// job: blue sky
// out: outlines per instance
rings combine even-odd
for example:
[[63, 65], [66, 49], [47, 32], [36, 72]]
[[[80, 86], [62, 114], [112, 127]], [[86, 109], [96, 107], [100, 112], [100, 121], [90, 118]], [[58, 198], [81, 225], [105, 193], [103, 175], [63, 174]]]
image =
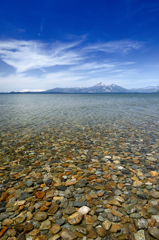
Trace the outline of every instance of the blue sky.
[[85, 87], [92, 86], [100, 82], [108, 85], [113, 83], [126, 88], [143, 87], [151, 85], [159, 85], [159, 1], [157, 0], [90, 0], [36, 0], [32, 1], [12, 0], [2, 0], [0, 3], [0, 92], [19, 91], [26, 89], [32, 90], [49, 89], [57, 87]]

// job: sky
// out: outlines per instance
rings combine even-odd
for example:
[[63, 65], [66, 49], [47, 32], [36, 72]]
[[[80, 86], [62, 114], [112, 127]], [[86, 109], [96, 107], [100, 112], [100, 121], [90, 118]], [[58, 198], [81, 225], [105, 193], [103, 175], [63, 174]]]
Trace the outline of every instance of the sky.
[[89, 87], [101, 82], [107, 85], [114, 84], [127, 88], [137, 88], [155, 85], [159, 85], [159, 0], [64, 0], [29, 0], [25, 1], [19, 0], [0, 0], [0, 92], [21, 91], [27, 90], [38, 91], [51, 89], [57, 87]]

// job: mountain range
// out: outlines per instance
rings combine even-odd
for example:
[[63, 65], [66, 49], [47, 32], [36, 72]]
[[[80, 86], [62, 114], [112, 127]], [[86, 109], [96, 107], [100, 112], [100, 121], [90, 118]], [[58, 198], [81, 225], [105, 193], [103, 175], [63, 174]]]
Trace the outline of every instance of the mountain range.
[[51, 89], [46, 91], [46, 93], [154, 93], [159, 92], [159, 86], [151, 86], [143, 88], [139, 88], [127, 89], [120, 86], [114, 84], [108, 85], [106, 85], [101, 82], [91, 87], [83, 88], [57, 88]]
[[[54, 88], [49, 90], [39, 92], [41, 93], [159, 93], [159, 86], [151, 86], [143, 88], [139, 88], [127, 89], [117, 85], [113, 84], [109, 85], [105, 85], [105, 84], [101, 82], [91, 87], [84, 88], [84, 87], [66, 88]], [[34, 91], [26, 91], [28, 92], [21, 91], [23, 92], [10, 92], [13, 93], [40, 93], [38, 92]]]

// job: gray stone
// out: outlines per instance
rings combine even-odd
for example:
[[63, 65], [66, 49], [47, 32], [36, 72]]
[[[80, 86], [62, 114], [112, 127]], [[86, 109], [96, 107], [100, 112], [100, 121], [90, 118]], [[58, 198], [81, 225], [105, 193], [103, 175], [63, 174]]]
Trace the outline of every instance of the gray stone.
[[31, 197], [32, 195], [28, 193], [24, 192], [22, 192], [20, 196], [19, 200], [25, 200], [27, 198]]
[[112, 180], [114, 181], [118, 181], [118, 177], [116, 175], [112, 175]]
[[63, 219], [58, 219], [54, 222], [58, 225], [61, 226], [65, 223], [65, 220]]
[[151, 217], [157, 221], [158, 223], [159, 221], [159, 215], [152, 215]]
[[84, 177], [83, 179], [80, 179], [76, 185], [75, 183], [75, 188], [78, 188], [85, 187], [87, 183], [87, 181]]
[[149, 207], [147, 210], [149, 214], [154, 215], [156, 215], [157, 211], [156, 209]]
[[131, 200], [131, 204], [134, 205], [139, 201], [135, 198]]
[[100, 176], [101, 176], [102, 173], [101, 170], [97, 170], [95, 173], [95, 175]]
[[103, 222], [105, 221], [105, 218], [100, 215], [96, 218], [100, 221]]
[[67, 228], [67, 229], [71, 228], [71, 225], [68, 223], [65, 224], [60, 227], [63, 228]]
[[135, 240], [146, 240], [145, 235], [145, 234], [144, 230], [141, 230], [136, 233], [134, 233]]
[[135, 224], [137, 228], [138, 229], [147, 229], [148, 225], [148, 221], [146, 219], [142, 218], [140, 219], [135, 219], [134, 222], [135, 220]]
[[1, 208], [0, 209], [0, 213], [5, 212], [7, 210], [5, 209], [7, 208], [3, 207]]
[[151, 235], [156, 238], [159, 239], [159, 229], [155, 227], [148, 227], [148, 230]]
[[29, 187], [31, 187], [33, 184], [32, 180], [29, 180], [24, 183]]
[[130, 204], [125, 208], [127, 209], [125, 209], [128, 214], [131, 214], [136, 212], [137, 210], [136, 206], [135, 206], [131, 204]]
[[69, 199], [69, 198], [73, 197], [73, 194], [71, 190], [69, 189], [68, 188], [65, 192], [65, 197]]
[[15, 195], [16, 199], [19, 199], [20, 195], [21, 197], [22, 191], [23, 190], [18, 189], [17, 191], [16, 189]]
[[57, 186], [56, 189], [61, 191], [65, 191], [67, 188], [68, 187], [64, 186], [60, 185], [62, 186]]
[[61, 202], [60, 207], [64, 209], [68, 206], [68, 199], [67, 198], [63, 198]]
[[130, 218], [134, 218], [138, 219], [142, 217], [141, 216], [139, 213], [132, 213], [131, 215], [130, 213]]
[[74, 204], [75, 207], [80, 207], [88, 205], [85, 203], [87, 202], [81, 201], [75, 201]]
[[74, 213], [75, 211], [76, 213], [76, 208], [74, 207], [69, 206], [65, 209], [64, 213], [67, 215], [70, 215]]
[[62, 217], [63, 214], [61, 210], [57, 211], [53, 217], [53, 219], [57, 219]]
[[155, 190], [158, 191], [159, 191], [159, 185], [158, 183], [155, 187]]
[[122, 193], [123, 192], [119, 190], [115, 190], [114, 194], [116, 195], [114, 196], [120, 196]]
[[133, 165], [131, 168], [134, 170], [138, 169], [140, 167], [137, 165]]
[[33, 224], [34, 228], [35, 228], [39, 229], [40, 225], [40, 222], [38, 221], [32, 220], [31, 223]]
[[158, 199], [159, 197], [159, 191], [151, 191], [150, 193], [153, 198]]
[[79, 232], [86, 235], [87, 233], [87, 229], [85, 227], [77, 226], [75, 228], [77, 232]]

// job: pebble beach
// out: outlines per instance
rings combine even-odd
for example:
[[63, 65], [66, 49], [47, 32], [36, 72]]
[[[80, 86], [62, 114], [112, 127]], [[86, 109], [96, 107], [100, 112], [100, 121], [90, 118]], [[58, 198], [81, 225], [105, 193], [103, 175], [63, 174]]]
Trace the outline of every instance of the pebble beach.
[[[84, 103], [80, 104], [79, 112], [74, 101], [69, 99], [74, 107], [68, 118], [68, 111], [64, 111], [63, 117], [55, 118], [53, 114], [48, 117], [39, 119], [34, 116], [34, 127], [30, 128], [30, 122], [26, 119], [15, 125], [9, 124], [8, 115], [4, 120], [7, 124], [1, 124], [0, 143], [0, 240], [71, 240], [75, 239], [90, 240], [148, 240], [159, 239], [159, 135], [158, 131], [159, 123], [159, 117], [155, 115], [156, 109], [146, 116], [143, 103], [142, 111], [132, 113], [132, 105], [131, 110], [119, 109], [117, 102], [114, 112], [109, 108], [104, 112], [104, 107], [99, 111], [99, 106], [82, 111], [85, 107]], [[47, 106], [43, 111], [49, 111]]]

